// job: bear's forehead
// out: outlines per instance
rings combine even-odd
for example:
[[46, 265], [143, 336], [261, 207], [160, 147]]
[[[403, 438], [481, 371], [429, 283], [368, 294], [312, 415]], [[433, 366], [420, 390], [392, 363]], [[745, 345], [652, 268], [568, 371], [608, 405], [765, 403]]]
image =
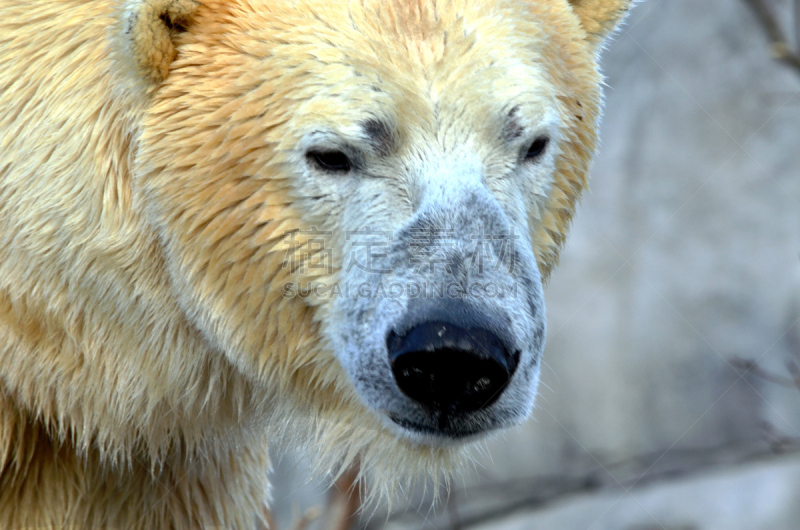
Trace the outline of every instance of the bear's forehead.
[[263, 116], [259, 126], [282, 123], [274, 132], [282, 148], [296, 143], [300, 137], [315, 130], [330, 129], [346, 136], [363, 137], [361, 123], [376, 116], [401, 139], [407, 138], [418, 143], [442, 136], [442, 130], [459, 133], [446, 135], [452, 145], [472, 139], [494, 142], [507, 126], [507, 116], [514, 107], [523, 126], [534, 128], [555, 113], [562, 118], [580, 111], [566, 108], [578, 101], [591, 105], [596, 98], [579, 93], [592, 83], [578, 72], [591, 64], [594, 55], [576, 32], [559, 29], [577, 23], [565, 0], [550, 0], [546, 2], [507, 0], [340, 0], [235, 0], [203, 3], [194, 24], [182, 39], [180, 53], [160, 97], [166, 101], [187, 93], [194, 100], [213, 100], [223, 107], [219, 112]]
[[[430, 118], [434, 112], [448, 112], [448, 108], [468, 105], [476, 110], [519, 104], [516, 100], [541, 101], [552, 99], [552, 89], [547, 83], [545, 56], [540, 51], [540, 24], [535, 17], [520, 16], [520, 2], [454, 0], [447, 3], [427, 0], [365, 0], [333, 2], [318, 0], [298, 0], [284, 3], [271, 2], [268, 8], [260, 9], [257, 2], [248, 2], [254, 13], [246, 18], [246, 31], [235, 39], [236, 45], [247, 48], [247, 52], [263, 58], [261, 75], [269, 76], [272, 69], [279, 67], [285, 81], [292, 79], [291, 86], [296, 96], [308, 102], [306, 110], [317, 115], [335, 115], [342, 119], [355, 108], [353, 103], [360, 100], [374, 108], [393, 109], [406, 117]], [[341, 100], [341, 109], [335, 109], [337, 98]], [[325, 99], [316, 106], [311, 100]]]
[[277, 58], [283, 67], [317, 68], [350, 66], [362, 74], [387, 70], [423, 73], [429, 78], [455, 73], [446, 71], [461, 67], [460, 77], [470, 73], [470, 66], [489, 65], [525, 75], [524, 66], [547, 59], [540, 48], [547, 39], [542, 33], [542, 21], [526, 12], [524, 3], [501, 0], [456, 0], [445, 2], [426, 0], [310, 0], [280, 1], [250, 0], [218, 17], [207, 11], [209, 26], [218, 31], [220, 21], [229, 22], [233, 34], [228, 42], [257, 56]]

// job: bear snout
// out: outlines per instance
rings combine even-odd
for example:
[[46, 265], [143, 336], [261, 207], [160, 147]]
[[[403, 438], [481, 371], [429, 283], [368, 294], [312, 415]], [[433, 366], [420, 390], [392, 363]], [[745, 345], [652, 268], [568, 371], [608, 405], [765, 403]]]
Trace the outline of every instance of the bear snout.
[[528, 394], [527, 375], [517, 373], [529, 370], [524, 344], [516, 334], [509, 314], [498, 306], [465, 299], [417, 299], [409, 301], [403, 316], [390, 325], [384, 337], [384, 361], [388, 367], [386, 383], [394, 387], [395, 401], [384, 410], [390, 420], [405, 431], [442, 440], [459, 440], [484, 433], [514, 421], [515, 411]]
[[458, 414], [474, 412], [488, 407], [494, 403], [508, 384], [516, 369], [519, 361], [519, 352], [511, 353], [500, 338], [491, 331], [477, 327], [462, 327], [448, 322], [438, 321], [419, 324], [402, 336], [390, 331], [387, 344], [390, 363], [397, 386], [408, 397], [435, 414]]

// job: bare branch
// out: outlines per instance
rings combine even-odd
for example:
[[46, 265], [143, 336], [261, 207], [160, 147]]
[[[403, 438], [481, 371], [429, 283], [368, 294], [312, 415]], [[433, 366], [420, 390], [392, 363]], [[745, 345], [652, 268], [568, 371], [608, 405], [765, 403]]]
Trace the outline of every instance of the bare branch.
[[[631, 489], [667, 479], [694, 475], [708, 470], [721, 469], [752, 462], [769, 460], [777, 455], [800, 454], [800, 440], [780, 437], [780, 443], [740, 442], [714, 447], [691, 449], [672, 449], [668, 454], [663, 451], [640, 455], [614, 463], [609, 463], [583, 473], [572, 475], [560, 475], [484, 483], [467, 490], [460, 498], [473, 500], [468, 504], [459, 503], [459, 528], [466, 529], [505, 516], [514, 511], [535, 509], [585, 493], [601, 490]], [[425, 520], [436, 528], [448, 528], [449, 511], [437, 516], [428, 515]], [[415, 514], [397, 514], [387, 518], [393, 521], [414, 523]], [[367, 530], [381, 528], [382, 522], [371, 522], [366, 525]]]
[[731, 365], [740, 371], [741, 375], [751, 374], [755, 376], [775, 384], [788, 388], [792, 388], [796, 385], [794, 379], [783, 376], [777, 375], [767, 371], [759, 366], [755, 361], [736, 357], [738, 358], [731, 359]]
[[[768, 37], [772, 45], [772, 54], [778, 60], [791, 67], [800, 73], [800, 53], [794, 51], [778, 21], [773, 11], [764, 0], [744, 0], [747, 5], [751, 8]], [[795, 13], [797, 19], [797, 6], [800, 2], [795, 0]]]
[[319, 518], [321, 514], [321, 509], [314, 507], [310, 507], [305, 513], [294, 525], [293, 530], [307, 530], [310, 524], [314, 521]]
[[266, 505], [264, 508], [264, 513], [263, 517], [266, 523], [266, 527], [262, 527], [258, 530], [277, 530], [277, 524], [272, 516], [271, 512]]
[[[295, 522], [291, 525], [291, 530], [307, 530], [310, 524], [320, 517], [322, 512], [319, 507], [309, 507], [303, 515], [298, 518], [297, 515]], [[265, 527], [261, 526], [258, 530], [280, 530], [274, 518], [268, 508], [265, 507], [264, 512], [264, 516], [267, 526]]]
[[778, 431], [773, 424], [767, 421], [763, 421], [762, 426], [764, 437], [774, 452], [781, 453], [794, 447], [800, 448], [800, 439], [783, 434]]
[[795, 42], [795, 46], [800, 50], [800, 0], [795, 0], [794, 5], [794, 20]]
[[325, 515], [326, 530], [349, 530], [356, 527], [357, 515], [361, 507], [361, 485], [358, 466], [354, 465], [343, 474], [329, 491], [328, 503]]
[[797, 362], [791, 360], [786, 362], [787, 367], [792, 377], [794, 383], [796, 387], [800, 390], [800, 366], [798, 366]]

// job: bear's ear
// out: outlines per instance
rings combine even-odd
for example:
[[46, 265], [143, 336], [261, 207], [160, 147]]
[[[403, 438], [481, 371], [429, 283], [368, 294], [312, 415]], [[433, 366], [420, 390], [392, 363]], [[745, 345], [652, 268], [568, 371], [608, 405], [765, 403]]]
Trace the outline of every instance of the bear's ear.
[[613, 32], [624, 18], [631, 6], [637, 0], [568, 0], [573, 10], [578, 17], [586, 33], [591, 44], [597, 48], [601, 46], [609, 35]]
[[186, 28], [200, 4], [197, 0], [126, 0], [123, 18], [123, 24], [127, 50], [133, 60], [135, 67], [140, 75], [155, 82], [160, 82], [167, 76], [171, 62], [175, 59], [176, 53], [174, 42], [175, 36]]

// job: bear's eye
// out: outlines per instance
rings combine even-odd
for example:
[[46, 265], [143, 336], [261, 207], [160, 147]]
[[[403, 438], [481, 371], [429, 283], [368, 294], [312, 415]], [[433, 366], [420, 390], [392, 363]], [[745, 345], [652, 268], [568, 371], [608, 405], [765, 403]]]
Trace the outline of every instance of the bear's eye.
[[529, 147], [525, 157], [526, 160], [533, 160], [539, 158], [545, 151], [549, 143], [549, 138], [544, 136], [536, 139]]
[[352, 164], [348, 156], [340, 151], [312, 151], [307, 154], [309, 159], [321, 169], [330, 172], [339, 172], [343, 173], [351, 171]]

